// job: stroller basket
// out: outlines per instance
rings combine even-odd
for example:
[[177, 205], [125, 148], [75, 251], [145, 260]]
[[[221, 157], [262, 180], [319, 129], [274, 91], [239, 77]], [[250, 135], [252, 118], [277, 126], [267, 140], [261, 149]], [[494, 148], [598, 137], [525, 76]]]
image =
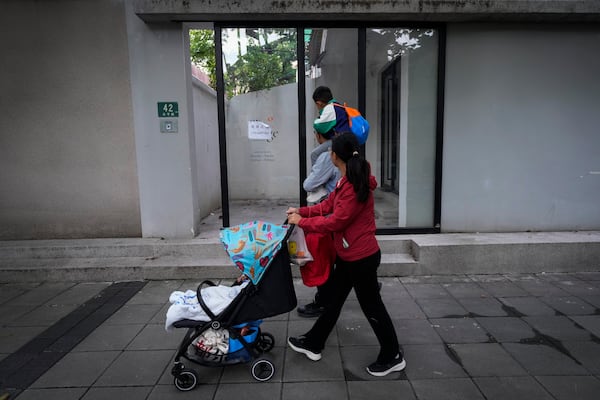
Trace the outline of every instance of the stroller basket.
[[[259, 381], [269, 380], [274, 374], [274, 364], [263, 355], [274, 347], [274, 338], [271, 334], [261, 331], [260, 326], [263, 319], [289, 312], [296, 307], [297, 301], [293, 284], [289, 255], [286, 242], [293, 227], [272, 225], [268, 223], [255, 221], [255, 222], [227, 229], [235, 230], [237, 240], [243, 229], [249, 229], [248, 236], [250, 242], [256, 240], [263, 247], [267, 234], [274, 231], [280, 234], [279, 240], [272, 255], [261, 250], [250, 260], [256, 260], [262, 265], [241, 265], [241, 258], [236, 254], [235, 265], [246, 273], [247, 269], [251, 271], [251, 277], [259, 267], [258, 279], [251, 279], [248, 283], [222, 312], [215, 316], [202, 300], [201, 289], [205, 283], [214, 284], [206, 280], [198, 287], [197, 294], [198, 301], [211, 321], [200, 321], [185, 319], [174, 322], [173, 327], [189, 329], [178, 348], [172, 370], [175, 386], [180, 390], [185, 391], [193, 389], [199, 380], [196, 370], [185, 368], [182, 358], [203, 366], [219, 367], [253, 361], [251, 365], [252, 376]], [[227, 351], [219, 351], [197, 345], [200, 336], [210, 330], [226, 330], [229, 335], [229, 345]], [[246, 327], [247, 331], [242, 331], [239, 327]], [[229, 245], [224, 241], [226, 249]], [[234, 250], [239, 251], [239, 246]]]

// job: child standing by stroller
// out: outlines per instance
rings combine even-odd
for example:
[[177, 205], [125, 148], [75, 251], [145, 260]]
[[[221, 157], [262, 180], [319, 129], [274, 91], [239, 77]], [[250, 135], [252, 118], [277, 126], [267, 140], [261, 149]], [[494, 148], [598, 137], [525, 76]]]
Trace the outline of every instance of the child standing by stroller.
[[401, 353], [392, 321], [381, 299], [377, 278], [377, 270], [382, 256], [375, 235], [374, 204], [373, 191], [377, 184], [370, 172], [370, 165], [359, 153], [359, 144], [354, 134], [347, 132], [335, 137], [332, 144], [331, 157], [333, 162], [339, 169], [342, 176], [335, 189], [325, 201], [316, 206], [287, 209], [288, 222], [299, 226], [307, 232], [334, 232], [334, 244], [337, 254], [336, 267], [333, 273], [333, 294], [332, 301], [307, 333], [299, 337], [288, 337], [288, 344], [294, 351], [304, 354], [313, 361], [321, 360], [321, 352], [329, 335], [336, 323], [346, 299], [353, 287], [361, 308], [375, 333], [380, 345], [380, 351], [376, 360], [366, 368], [368, 373], [375, 376], [384, 376], [392, 372], [404, 370], [406, 364]]

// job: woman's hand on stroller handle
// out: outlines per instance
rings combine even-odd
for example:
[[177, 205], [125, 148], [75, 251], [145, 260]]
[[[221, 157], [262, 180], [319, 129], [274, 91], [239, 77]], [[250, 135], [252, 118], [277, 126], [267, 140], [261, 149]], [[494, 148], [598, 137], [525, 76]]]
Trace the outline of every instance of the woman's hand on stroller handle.
[[298, 223], [302, 217], [298, 214], [298, 208], [290, 207], [289, 207], [286, 212], [287, 216], [287, 222], [290, 224], [294, 224], [294, 225]]

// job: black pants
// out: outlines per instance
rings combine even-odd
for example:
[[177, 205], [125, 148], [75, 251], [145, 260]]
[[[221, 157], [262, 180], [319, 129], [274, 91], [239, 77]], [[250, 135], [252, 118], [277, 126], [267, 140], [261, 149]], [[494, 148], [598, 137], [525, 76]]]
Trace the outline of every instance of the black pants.
[[317, 287], [317, 292], [314, 299], [314, 303], [319, 306], [325, 307], [332, 301], [334, 288], [333, 281], [333, 272], [335, 268], [333, 264], [330, 268], [330, 272], [328, 277], [326, 281], [321, 285]]
[[324, 348], [326, 340], [333, 329], [339, 317], [342, 308], [350, 292], [354, 288], [358, 301], [363, 312], [370, 324], [380, 344], [380, 351], [376, 361], [383, 363], [391, 361], [400, 351], [396, 333], [390, 317], [381, 298], [377, 276], [377, 271], [381, 258], [381, 252], [377, 251], [376, 253], [361, 260], [350, 262], [337, 258], [332, 280], [333, 295], [329, 304], [310, 330], [305, 336], [308, 343], [313, 347], [320, 350]]

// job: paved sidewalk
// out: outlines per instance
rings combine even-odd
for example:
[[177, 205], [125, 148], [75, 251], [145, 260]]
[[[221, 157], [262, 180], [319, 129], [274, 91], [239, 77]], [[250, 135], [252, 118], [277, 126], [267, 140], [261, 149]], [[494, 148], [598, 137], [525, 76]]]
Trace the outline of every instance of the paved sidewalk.
[[[0, 284], [0, 397], [8, 393], [11, 399], [162, 399], [303, 399], [447, 399], [474, 400], [597, 399], [600, 390], [600, 272], [588, 273], [503, 275], [466, 275], [382, 278], [382, 295], [394, 322], [408, 365], [405, 371], [380, 378], [369, 376], [364, 369], [376, 356], [378, 349], [375, 339], [352, 293], [318, 363], [286, 348], [286, 336], [304, 333], [312, 323], [293, 312], [266, 320], [261, 328], [275, 336], [275, 347], [270, 353], [276, 369], [274, 378], [264, 384], [253, 380], [247, 364], [218, 368], [204, 368], [188, 362], [186, 366], [195, 367], [203, 384], [190, 392], [178, 392], [170, 374], [173, 357], [185, 330], [165, 333], [164, 324], [169, 295], [173, 290], [194, 289], [199, 282], [183, 281], [157, 281], [141, 282]], [[294, 281], [300, 305], [307, 302], [315, 292]]]

